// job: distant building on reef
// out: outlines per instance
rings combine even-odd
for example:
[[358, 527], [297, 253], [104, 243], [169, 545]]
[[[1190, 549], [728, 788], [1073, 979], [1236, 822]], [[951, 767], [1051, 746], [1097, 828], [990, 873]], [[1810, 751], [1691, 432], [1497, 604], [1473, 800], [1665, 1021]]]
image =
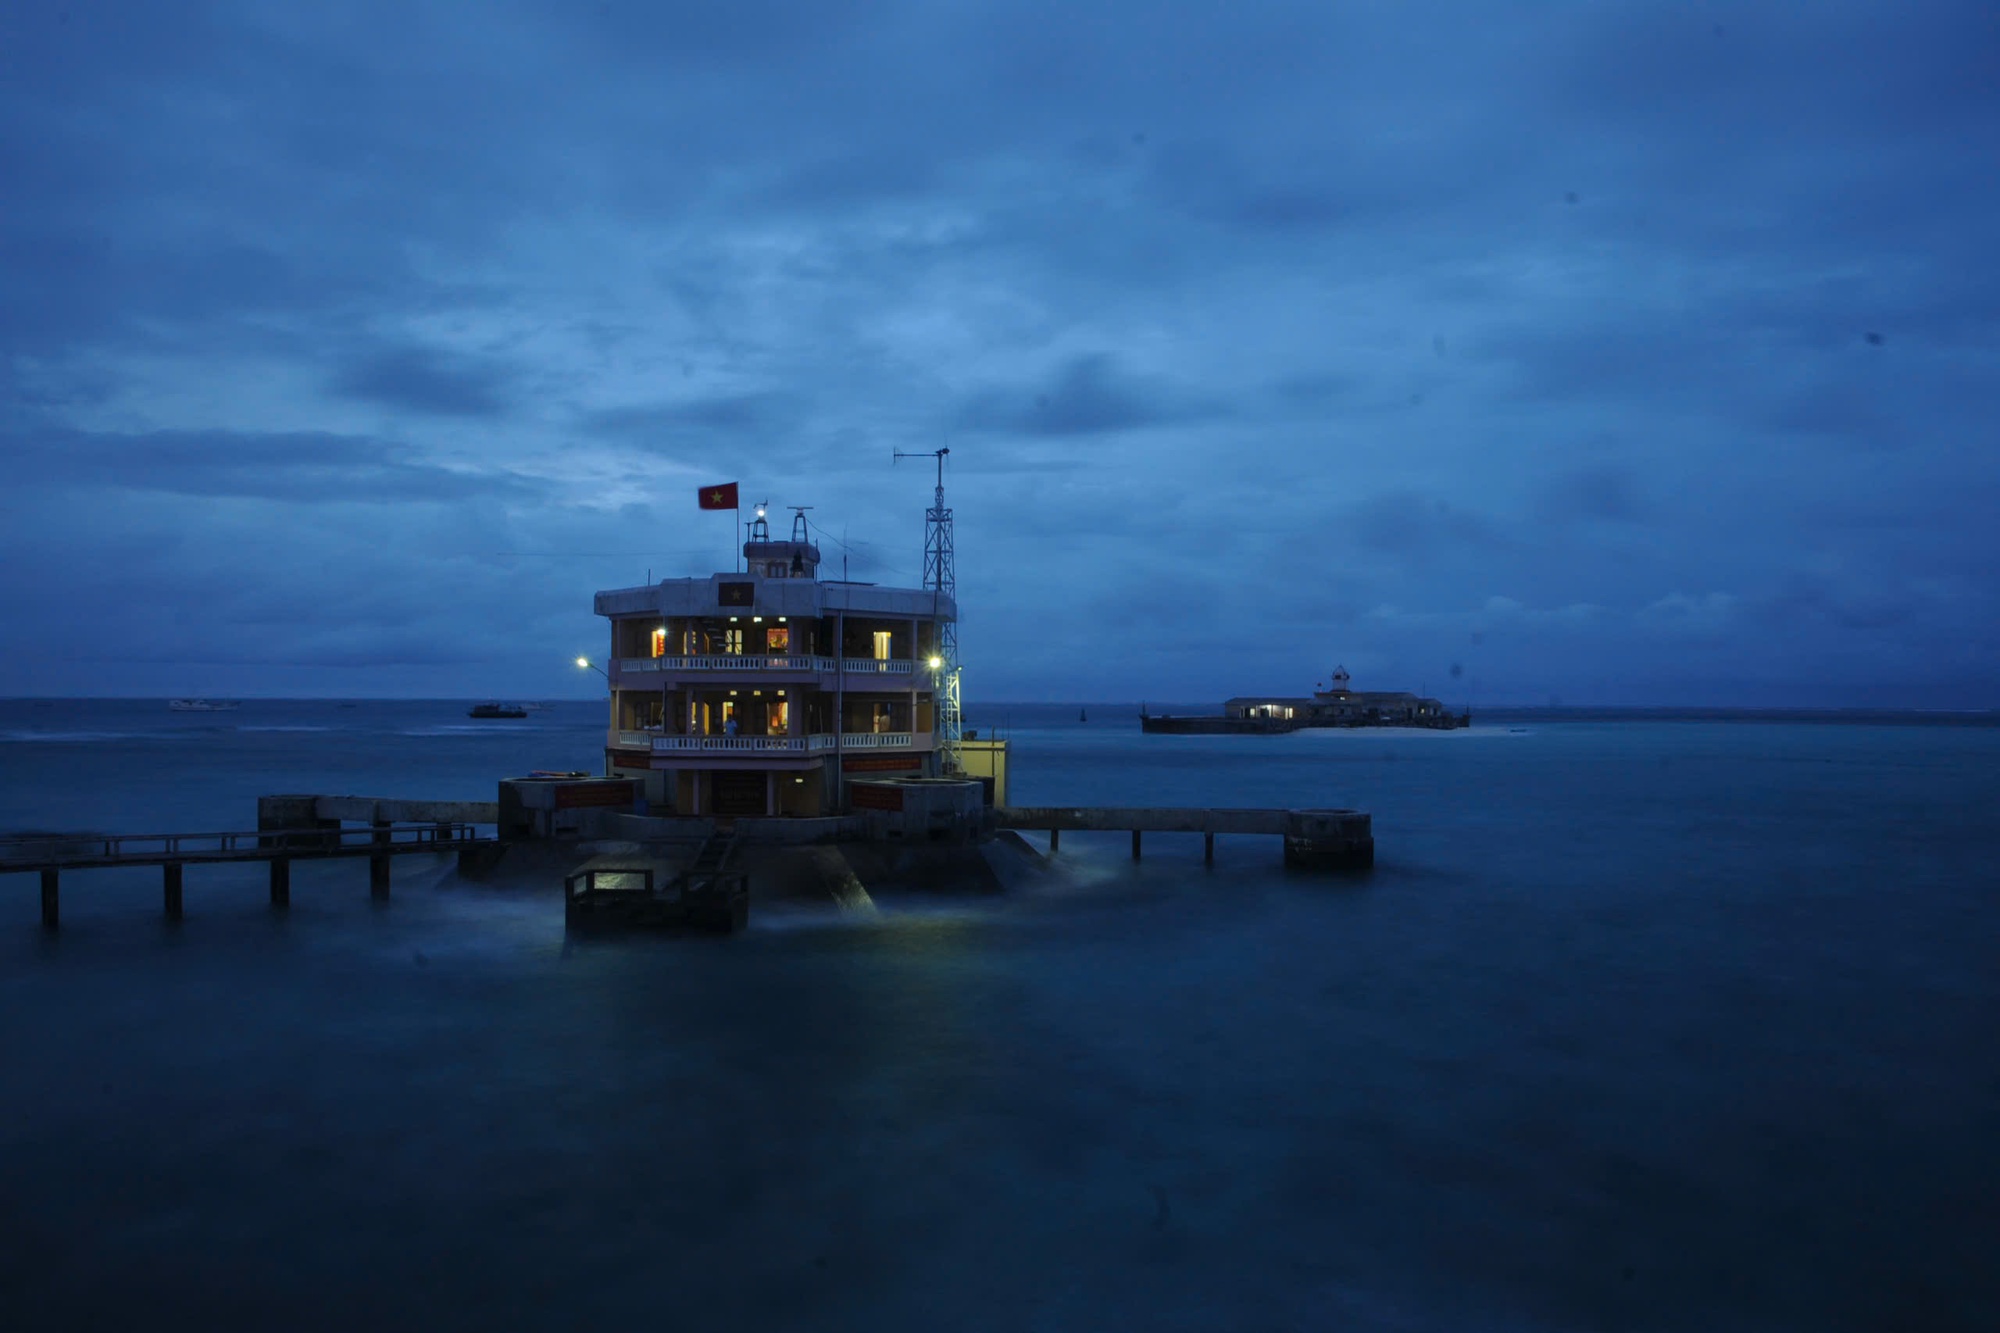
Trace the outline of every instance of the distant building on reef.
[[1469, 725], [1469, 714], [1453, 715], [1439, 700], [1404, 691], [1353, 691], [1350, 677], [1343, 665], [1335, 670], [1330, 687], [1307, 697], [1241, 696], [1225, 701], [1223, 715], [1200, 717], [1142, 716], [1143, 731], [1164, 734], [1279, 733], [1308, 728], [1339, 727], [1413, 727], [1447, 730]]

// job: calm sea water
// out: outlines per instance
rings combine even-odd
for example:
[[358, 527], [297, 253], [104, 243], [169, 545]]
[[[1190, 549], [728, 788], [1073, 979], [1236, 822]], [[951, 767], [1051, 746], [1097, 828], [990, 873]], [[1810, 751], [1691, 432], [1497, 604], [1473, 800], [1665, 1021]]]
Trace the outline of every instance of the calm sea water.
[[[1493, 724], [1458, 733], [1311, 733], [1279, 738], [1142, 738], [1130, 706], [972, 708], [973, 725], [1012, 724], [1017, 802], [1352, 805], [1374, 812], [1379, 869], [1358, 882], [1285, 876], [1270, 840], [1225, 838], [1205, 871], [1198, 838], [1155, 837], [1135, 869], [1124, 837], [1064, 839], [1074, 885], [997, 898], [882, 898], [879, 920], [770, 913], [741, 938], [566, 940], [555, 891], [464, 885], [443, 861], [399, 860], [393, 901], [373, 906], [356, 862], [296, 866], [291, 912], [272, 916], [256, 868], [191, 868], [184, 925], [161, 922], [157, 870], [69, 875], [60, 936], [40, 933], [33, 877], [0, 877], [0, 1319], [5, 1328], [668, 1328], [1080, 1330], [1993, 1330], [2000, 1317], [2000, 729], [1739, 722]], [[248, 702], [235, 714], [172, 714], [152, 702], [0, 702], [0, 828], [248, 828], [257, 795], [280, 791], [486, 798], [504, 773], [599, 764], [601, 706], [565, 704], [521, 722], [470, 723], [457, 703]]]

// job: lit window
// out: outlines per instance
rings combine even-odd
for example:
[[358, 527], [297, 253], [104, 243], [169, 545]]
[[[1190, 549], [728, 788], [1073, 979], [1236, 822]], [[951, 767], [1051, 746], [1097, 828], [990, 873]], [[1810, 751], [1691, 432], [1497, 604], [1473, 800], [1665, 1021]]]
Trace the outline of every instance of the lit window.
[[889, 660], [892, 638], [892, 631], [875, 631], [873, 635], [873, 656], [875, 660]]
[[652, 630], [651, 641], [651, 657], [660, 658], [666, 655], [666, 631], [663, 626]]

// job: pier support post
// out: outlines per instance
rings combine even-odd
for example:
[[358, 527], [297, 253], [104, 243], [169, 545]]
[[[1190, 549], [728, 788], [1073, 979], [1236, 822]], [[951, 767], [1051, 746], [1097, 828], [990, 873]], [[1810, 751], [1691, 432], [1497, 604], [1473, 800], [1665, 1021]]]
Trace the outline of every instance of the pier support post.
[[1059, 849], [1060, 829], [1050, 829], [1049, 853], [1053, 856]]
[[1212, 866], [1214, 862], [1215, 833], [1209, 832], [1204, 834], [1204, 864]]
[[1141, 860], [1141, 841], [1142, 835], [1140, 830], [1134, 828], [1132, 835], [1131, 857], [1135, 862]]
[[178, 863], [168, 863], [163, 866], [164, 913], [167, 921], [178, 922], [183, 918], [183, 866]]
[[390, 842], [390, 831], [388, 823], [378, 819], [373, 822], [373, 842], [376, 849], [370, 857], [370, 892], [373, 899], [384, 900], [389, 897], [391, 879], [390, 872], [391, 857], [386, 849]]
[[285, 908], [289, 906], [290, 864], [289, 859], [275, 856], [269, 863], [270, 872], [269, 881], [270, 903], [274, 908]]
[[53, 930], [59, 926], [59, 871], [54, 868], [45, 868], [40, 871], [42, 924], [46, 929]]

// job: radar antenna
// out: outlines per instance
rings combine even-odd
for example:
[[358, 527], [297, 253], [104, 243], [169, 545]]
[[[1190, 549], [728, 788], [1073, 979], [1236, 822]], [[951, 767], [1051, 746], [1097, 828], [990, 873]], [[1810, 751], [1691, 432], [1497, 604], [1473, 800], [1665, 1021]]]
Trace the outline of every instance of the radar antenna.
[[[933, 611], [937, 634], [936, 703], [938, 747], [941, 769], [947, 775], [961, 772], [960, 750], [962, 723], [959, 662], [956, 630], [955, 561], [952, 510], [944, 504], [943, 470], [949, 447], [920, 452], [893, 451], [892, 461], [906, 457], [932, 457], [936, 460], [937, 476], [933, 505], [926, 513], [923, 585], [933, 591]], [[950, 597], [955, 607], [952, 618], [941, 617], [941, 600]]]

